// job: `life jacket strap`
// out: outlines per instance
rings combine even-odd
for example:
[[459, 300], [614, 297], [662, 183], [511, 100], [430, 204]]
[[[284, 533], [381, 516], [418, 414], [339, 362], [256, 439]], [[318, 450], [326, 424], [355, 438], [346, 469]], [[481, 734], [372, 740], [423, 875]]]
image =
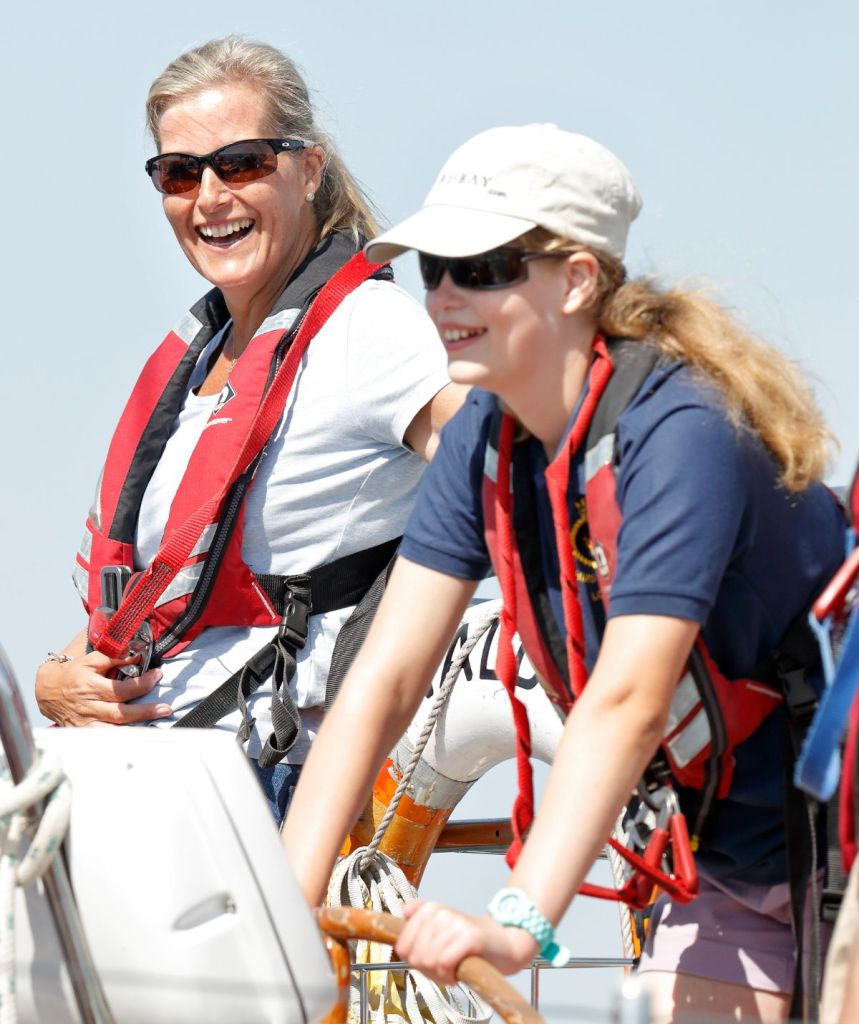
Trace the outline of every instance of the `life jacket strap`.
[[279, 614], [283, 614], [286, 604], [286, 594], [305, 578], [309, 581], [310, 603], [314, 615], [358, 604], [379, 572], [386, 567], [398, 548], [401, 538], [396, 537], [378, 545], [344, 556], [324, 565], [314, 568], [310, 573], [297, 576], [254, 573], [256, 580]]
[[[223, 718], [238, 708], [242, 713], [242, 724], [236, 737], [241, 745], [246, 741], [255, 722], [248, 714], [247, 700], [259, 687], [272, 677], [272, 697], [271, 710], [273, 733], [265, 741], [259, 763], [264, 768], [277, 764], [294, 744], [300, 732], [300, 715], [289, 692], [289, 684], [296, 670], [298, 652], [303, 648], [307, 638], [309, 616], [356, 605], [389, 566], [401, 539], [397, 537], [359, 552], [353, 553], [302, 574], [283, 576], [268, 574], [257, 575], [257, 580], [283, 619], [275, 637], [176, 724], [175, 728], [212, 728]], [[349, 618], [340, 633], [349, 633]]]

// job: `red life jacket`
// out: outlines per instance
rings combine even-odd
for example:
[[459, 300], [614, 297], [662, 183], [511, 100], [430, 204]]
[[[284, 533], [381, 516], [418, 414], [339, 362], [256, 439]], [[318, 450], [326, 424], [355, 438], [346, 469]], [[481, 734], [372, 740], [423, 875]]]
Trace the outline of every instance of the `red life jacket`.
[[859, 535], [859, 466], [854, 476], [850, 492], [849, 503], [849, 512], [852, 522], [854, 531]]
[[[487, 545], [504, 596], [508, 635], [516, 632], [549, 697], [561, 714], [566, 715], [587, 681], [584, 628], [579, 603], [573, 547], [582, 537], [582, 523], [573, 535], [569, 523], [568, 489], [571, 461], [584, 444], [586, 522], [597, 584], [603, 604], [607, 609], [617, 562], [617, 538], [623, 518], [616, 499], [616, 424], [660, 358], [658, 350], [644, 343], [615, 341], [607, 344], [598, 336], [584, 400], [563, 449], [546, 471], [561, 565], [566, 641], [562, 638], [549, 605], [533, 523], [526, 445], [515, 440], [516, 424], [510, 415], [499, 411], [492, 424], [486, 451], [482, 501]], [[726, 796], [731, 786], [734, 748], [751, 735], [783, 699], [779, 692], [755, 679], [727, 680], [716, 668], [699, 636], [673, 700], [661, 749], [677, 784], [702, 791], [701, 808], [693, 833], [693, 844], [712, 799]], [[514, 831], [524, 831], [532, 811], [519, 800], [514, 811]], [[531, 749], [527, 736], [519, 740], [521, 782], [523, 756]], [[515, 713], [519, 732], [528, 719]]]
[[857, 850], [857, 821], [859, 817], [857, 806], [857, 794], [859, 794], [859, 755], [859, 699], [855, 699], [851, 709], [846, 736], [838, 797], [839, 815], [839, 838], [844, 871], [849, 872], [856, 858]]
[[[214, 289], [197, 303], [148, 360], [124, 410], [113, 437], [77, 561], [76, 580], [89, 614], [101, 604], [101, 570], [108, 566], [133, 566], [133, 544], [141, 502], [187, 393], [188, 381], [204, 349], [229, 318], [220, 290]], [[236, 363], [191, 457], [170, 509], [163, 537], [172, 536], [223, 487], [276, 371], [321, 287], [354, 256], [354, 247], [345, 233], [336, 233], [322, 241], [284, 291], [274, 309]], [[257, 577], [244, 562], [241, 552], [245, 501], [259, 461], [258, 457], [239, 478], [206, 524], [187, 559], [158, 598], [149, 620], [154, 639], [154, 661], [179, 650], [208, 626], [280, 626], [284, 609], [278, 606], [277, 588], [267, 584], [282, 577]], [[359, 591], [314, 612], [354, 604], [391, 557], [389, 545], [371, 567], [362, 566]], [[366, 276], [392, 277], [389, 269], [366, 266]]]
[[[845, 743], [839, 797], [839, 831], [842, 856], [845, 871], [850, 871], [857, 854], [859, 826], [859, 695], [852, 704]], [[848, 497], [848, 509], [855, 535], [859, 539], [859, 468], [858, 466]], [[846, 577], [842, 585], [843, 589], [851, 588], [855, 592], [859, 583], [859, 546], [854, 550], [852, 559], [845, 563]], [[859, 616], [859, 597], [854, 597], [849, 615]]]

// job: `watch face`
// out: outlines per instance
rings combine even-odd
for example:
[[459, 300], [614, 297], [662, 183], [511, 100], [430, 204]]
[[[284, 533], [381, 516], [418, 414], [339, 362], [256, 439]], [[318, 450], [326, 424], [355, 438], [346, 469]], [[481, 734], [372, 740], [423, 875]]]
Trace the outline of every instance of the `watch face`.
[[504, 893], [496, 904], [496, 913], [503, 918], [512, 922], [522, 917], [521, 899], [516, 893]]

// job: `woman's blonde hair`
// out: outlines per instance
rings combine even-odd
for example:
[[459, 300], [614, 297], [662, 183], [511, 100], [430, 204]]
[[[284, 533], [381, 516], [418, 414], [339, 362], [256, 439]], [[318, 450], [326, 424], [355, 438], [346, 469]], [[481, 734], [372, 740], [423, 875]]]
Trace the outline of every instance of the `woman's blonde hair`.
[[160, 151], [159, 123], [164, 113], [173, 103], [206, 89], [230, 83], [248, 83], [256, 87], [267, 110], [271, 137], [295, 137], [318, 144], [326, 155], [321, 188], [316, 192], [315, 208], [321, 238], [337, 228], [351, 231], [356, 241], [374, 236], [379, 230], [371, 203], [340, 157], [330, 137], [317, 124], [307, 87], [295, 63], [275, 47], [235, 35], [212, 40], [177, 57], [153, 82], [146, 101], [147, 126]]
[[647, 278], [628, 281], [623, 263], [610, 255], [558, 237], [538, 227], [516, 241], [531, 251], [564, 253], [591, 252], [600, 266], [592, 307], [599, 328], [606, 336], [654, 342], [668, 357], [684, 361], [717, 386], [722, 395], [728, 415], [737, 427], [748, 426], [756, 432], [778, 464], [781, 484], [791, 491], [800, 491], [823, 477], [831, 458], [834, 439], [817, 404], [814, 392], [799, 368], [778, 350], [747, 333], [726, 310], [700, 293], [674, 288], [663, 289]]

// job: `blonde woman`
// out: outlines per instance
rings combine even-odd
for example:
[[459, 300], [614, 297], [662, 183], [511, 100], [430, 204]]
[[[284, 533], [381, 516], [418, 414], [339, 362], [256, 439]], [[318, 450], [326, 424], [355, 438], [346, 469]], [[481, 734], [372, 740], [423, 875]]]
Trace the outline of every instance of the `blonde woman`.
[[[239, 457], [274, 377], [313, 318], [319, 291], [356, 262], [362, 243], [377, 230], [368, 201], [315, 119], [307, 89], [293, 61], [273, 47], [233, 36], [204, 44], [177, 57], [153, 83], [147, 101], [147, 121], [158, 152], [145, 164], [181, 250], [213, 288], [185, 315], [148, 361], [115, 433], [73, 575], [91, 622], [60, 654], [53, 653], [38, 671], [36, 691], [41, 712], [60, 725], [116, 724], [207, 725], [234, 731], [244, 743], [279, 821], [323, 713], [327, 675], [337, 637], [356, 603], [387, 564], [396, 546], [439, 427], [457, 405], [436, 333], [421, 307], [393, 283], [389, 269], [375, 273], [363, 263], [312, 338], [259, 453], [233, 482], [228, 472]], [[201, 508], [229, 489], [192, 541], [193, 547], [126, 650], [87, 650], [87, 641], [99, 648], [111, 608], [128, 601], [129, 576], [151, 571]]]
[[[311, 754], [283, 835], [309, 903], [320, 901], [338, 848], [386, 754], [409, 721], [460, 616], [490, 565], [499, 573], [504, 600], [498, 674], [509, 674], [515, 628], [567, 724], [542, 801], [507, 886], [491, 901], [488, 915], [474, 918], [437, 905], [413, 905], [397, 950], [413, 965], [448, 983], [462, 957], [476, 952], [512, 973], [538, 953], [563, 960], [552, 935], [634, 788], [659, 752], [696, 839], [701, 894], [691, 903], [658, 902], [641, 970], [650, 976], [658, 1021], [723, 1012], [733, 1019], [783, 1020], [788, 1012], [794, 957], [784, 831], [783, 718], [778, 691], [752, 674], [772, 656], [842, 557], [843, 523], [835, 503], [821, 482], [830, 440], [807, 384], [780, 354], [744, 334], [726, 313], [699, 296], [626, 279], [623, 258], [628, 228], [639, 212], [639, 195], [624, 164], [594, 141], [544, 124], [488, 130], [465, 143], [445, 164], [421, 211], [368, 245], [371, 259], [417, 249], [427, 294], [427, 307], [444, 343], [452, 379], [475, 388], [448, 428], [423, 485], [378, 616]], [[727, 737], [716, 760], [700, 736], [689, 678], [714, 688]], [[531, 818], [530, 793], [524, 783], [512, 816], [522, 838]], [[350, 772], [332, 771], [338, 750], [350, 748]]]

